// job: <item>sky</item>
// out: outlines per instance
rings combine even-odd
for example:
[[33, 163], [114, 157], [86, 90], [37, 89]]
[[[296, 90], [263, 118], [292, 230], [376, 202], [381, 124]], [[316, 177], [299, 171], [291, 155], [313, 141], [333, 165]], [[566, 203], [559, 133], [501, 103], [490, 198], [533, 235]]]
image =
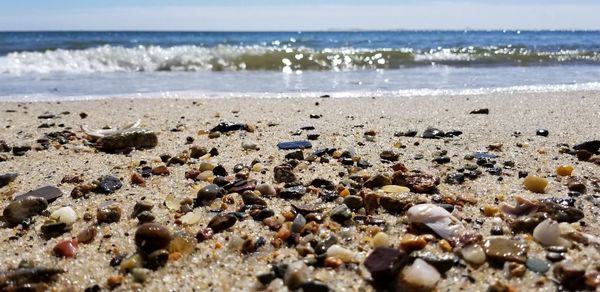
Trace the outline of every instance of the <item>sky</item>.
[[477, 0], [334, 0], [330, 1], [306, 0], [302, 1], [282, 0], [224, 0], [220, 1], [192, 0], [48, 0], [0, 0], [0, 31], [45, 30], [173, 30], [196, 31], [269, 31], [345, 30], [444, 29], [453, 30], [476, 29], [600, 29], [600, 0], [507, 0], [503, 1]]

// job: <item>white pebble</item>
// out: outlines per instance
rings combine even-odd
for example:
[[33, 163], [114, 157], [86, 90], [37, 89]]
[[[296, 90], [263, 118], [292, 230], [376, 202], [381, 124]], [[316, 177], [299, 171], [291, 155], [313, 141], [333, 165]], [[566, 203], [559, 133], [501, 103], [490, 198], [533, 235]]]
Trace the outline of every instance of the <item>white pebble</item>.
[[200, 214], [199, 214], [195, 212], [188, 212], [188, 213], [184, 215], [180, 218], [181, 222], [188, 225], [192, 225], [197, 223], [199, 222], [201, 218]]
[[262, 196], [268, 197], [272, 197], [276, 195], [276, 191], [274, 187], [273, 186], [269, 184], [264, 183], [259, 185], [255, 188], [261, 193]]
[[466, 246], [461, 249], [461, 254], [464, 260], [473, 265], [479, 265], [483, 264], [486, 260], [486, 256], [484, 251], [480, 245], [478, 244], [472, 244], [467, 246]]
[[568, 246], [569, 242], [560, 237], [560, 230], [558, 222], [551, 219], [546, 219], [540, 223], [536, 226], [533, 232], [534, 239], [544, 246], [560, 245], [561, 246]]
[[427, 289], [433, 289], [441, 277], [440, 273], [432, 266], [426, 262], [418, 258], [413, 262], [413, 264], [404, 268], [402, 273], [404, 281], [410, 285]]
[[355, 253], [350, 250], [347, 249], [340, 246], [340, 245], [335, 244], [328, 248], [327, 253], [326, 251], [327, 256], [334, 257], [339, 259], [346, 263], [355, 261]]
[[77, 216], [75, 212], [71, 207], [67, 206], [68, 207], [63, 207], [58, 209], [51, 213], [50, 218], [55, 220], [66, 224], [69, 225], [73, 224], [77, 219]]
[[389, 247], [390, 243], [389, 237], [386, 233], [382, 232], [379, 232], [374, 236], [373, 241], [373, 247]]

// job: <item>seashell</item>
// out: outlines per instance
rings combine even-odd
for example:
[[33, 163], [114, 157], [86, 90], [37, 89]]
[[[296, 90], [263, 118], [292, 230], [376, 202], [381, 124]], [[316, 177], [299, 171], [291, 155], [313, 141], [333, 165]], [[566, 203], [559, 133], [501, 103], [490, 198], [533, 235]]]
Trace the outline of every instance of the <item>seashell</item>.
[[530, 214], [534, 212], [538, 209], [539, 205], [535, 202], [530, 201], [520, 196], [513, 196], [514, 199], [517, 205], [512, 206], [505, 203], [501, 203], [499, 208], [501, 212], [510, 215], [519, 217], [520, 216], [524, 216]]
[[138, 120], [132, 123], [125, 125], [121, 128], [115, 129], [93, 129], [86, 125], [81, 125], [81, 130], [89, 136], [96, 139], [108, 136], [117, 135], [121, 134], [128, 131], [138, 129], [141, 122], [142, 121], [138, 119]]
[[544, 246], [570, 246], [570, 243], [566, 240], [560, 237], [560, 230], [559, 223], [551, 219], [546, 219], [537, 225], [533, 231], [533, 235], [534, 239]]
[[408, 209], [407, 213], [408, 221], [414, 224], [424, 224], [432, 230], [438, 235], [444, 239], [449, 240], [456, 237], [462, 233], [464, 233], [464, 228], [462, 224], [445, 209], [433, 204], [419, 204]]

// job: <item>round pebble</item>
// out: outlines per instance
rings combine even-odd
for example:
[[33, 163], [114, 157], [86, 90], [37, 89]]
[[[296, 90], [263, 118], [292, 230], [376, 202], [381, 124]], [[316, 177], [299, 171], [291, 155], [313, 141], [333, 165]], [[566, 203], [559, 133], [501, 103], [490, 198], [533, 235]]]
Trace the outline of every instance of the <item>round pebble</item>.
[[171, 239], [171, 233], [167, 228], [157, 224], [153, 223], [145, 223], [137, 228], [135, 235], [135, 242], [139, 249], [145, 252], [150, 253], [156, 250], [162, 249], [167, 247]]
[[69, 225], [73, 224], [77, 219], [77, 216], [75, 212], [71, 207], [67, 206], [68, 207], [63, 207], [58, 209], [51, 213], [50, 218], [55, 220], [66, 224]]
[[537, 193], [544, 193], [546, 188], [548, 184], [548, 181], [544, 178], [536, 176], [529, 175], [524, 179], [523, 183], [525, 188], [530, 191]]
[[202, 202], [209, 202], [215, 199], [219, 196], [221, 188], [218, 185], [214, 184], [209, 184], [198, 191], [197, 196], [197, 203]]
[[529, 270], [542, 274], [547, 272], [548, 271], [550, 267], [548, 263], [540, 259], [532, 257], [531, 257], [526, 260], [526, 265]]

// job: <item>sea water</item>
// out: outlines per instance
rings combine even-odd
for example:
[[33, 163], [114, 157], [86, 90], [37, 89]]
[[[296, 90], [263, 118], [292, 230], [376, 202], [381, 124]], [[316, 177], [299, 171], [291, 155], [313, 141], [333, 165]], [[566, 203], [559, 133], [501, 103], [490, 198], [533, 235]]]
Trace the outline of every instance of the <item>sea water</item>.
[[125, 97], [305, 97], [328, 95], [333, 97], [465, 94], [496, 92], [593, 90], [600, 89], [600, 31], [354, 31], [350, 32], [0, 32], [0, 100], [52, 100]]

